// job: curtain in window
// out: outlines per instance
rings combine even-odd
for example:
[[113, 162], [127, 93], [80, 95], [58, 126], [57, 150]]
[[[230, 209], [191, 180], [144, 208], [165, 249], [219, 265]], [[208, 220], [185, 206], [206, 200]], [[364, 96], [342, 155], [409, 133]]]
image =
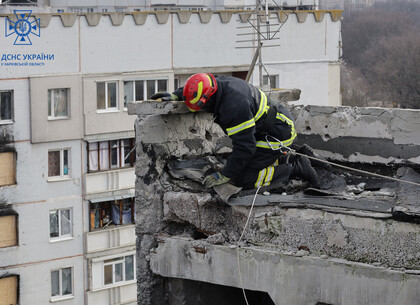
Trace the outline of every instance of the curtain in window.
[[48, 175], [49, 177], [56, 176], [60, 176], [60, 151], [54, 151], [48, 153]]
[[50, 236], [51, 238], [60, 236], [59, 235], [58, 226], [58, 211], [57, 210], [53, 211], [50, 211]]
[[[131, 206], [129, 205], [123, 205], [122, 218], [122, 224], [128, 224], [132, 223], [131, 218]], [[114, 223], [114, 224], [119, 225], [121, 224], [120, 217], [120, 208], [119, 203], [115, 204], [112, 204], [112, 219]]]
[[123, 280], [123, 267], [122, 263], [119, 263], [115, 264], [115, 269], [114, 273], [115, 277], [115, 282], [119, 282]]
[[133, 81], [127, 81], [129, 82], [124, 82], [124, 108], [126, 108], [128, 102], [134, 101], [134, 94]]
[[113, 108], [117, 107], [116, 96], [116, 83], [107, 83], [107, 91], [108, 95], [107, 96], [108, 101], [107, 102], [108, 108]]
[[52, 271], [51, 274], [51, 296], [56, 296], [60, 294], [59, 285], [59, 272], [58, 270], [56, 271]]
[[69, 209], [59, 211], [61, 212], [61, 235], [70, 235], [71, 233], [71, 214]]
[[89, 143], [89, 171], [97, 171], [98, 169], [98, 142], [93, 142], [95, 143]]
[[135, 84], [135, 95], [136, 101], [139, 101], [144, 100], [144, 81], [136, 81]]
[[63, 269], [62, 270], [62, 295], [65, 295], [72, 294], [72, 275], [71, 268], [65, 268]]
[[53, 89], [52, 92], [54, 96], [53, 98], [54, 102], [54, 116], [57, 117], [67, 117], [68, 115], [68, 93], [67, 95], [68, 90], [66, 89]]
[[109, 153], [108, 142], [106, 141], [102, 142], [100, 142], [100, 169], [102, 170], [109, 169]]
[[97, 85], [97, 109], [105, 109], [105, 82], [98, 82]]

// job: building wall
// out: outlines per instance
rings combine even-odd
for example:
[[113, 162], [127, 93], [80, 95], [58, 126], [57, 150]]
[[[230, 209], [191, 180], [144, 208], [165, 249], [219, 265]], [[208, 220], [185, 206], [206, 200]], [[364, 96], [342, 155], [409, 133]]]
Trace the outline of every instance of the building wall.
[[[30, 78], [31, 124], [32, 143], [81, 139], [83, 135], [82, 100], [82, 84], [80, 75], [68, 75], [62, 76], [57, 75], [48, 77], [45, 76]], [[50, 119], [48, 116], [48, 89], [68, 89], [68, 110], [69, 118]]]

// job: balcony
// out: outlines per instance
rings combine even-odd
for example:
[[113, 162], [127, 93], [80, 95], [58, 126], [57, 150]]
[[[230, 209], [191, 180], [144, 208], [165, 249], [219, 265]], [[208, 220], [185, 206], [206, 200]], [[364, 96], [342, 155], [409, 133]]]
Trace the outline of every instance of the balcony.
[[137, 287], [136, 283], [132, 283], [127, 285], [105, 289], [92, 291], [88, 291], [87, 294], [88, 304], [101, 304], [105, 305], [124, 304], [137, 304]]
[[135, 245], [136, 238], [135, 233], [135, 224], [130, 225], [116, 226], [108, 229], [104, 229], [87, 233], [87, 253], [89, 253], [111, 249], [120, 247], [125, 246]]
[[92, 173], [88, 173], [85, 178], [86, 184], [86, 194], [92, 194], [113, 191], [117, 190], [124, 189], [134, 188], [135, 184], [135, 169], [132, 167], [126, 168], [114, 170]]

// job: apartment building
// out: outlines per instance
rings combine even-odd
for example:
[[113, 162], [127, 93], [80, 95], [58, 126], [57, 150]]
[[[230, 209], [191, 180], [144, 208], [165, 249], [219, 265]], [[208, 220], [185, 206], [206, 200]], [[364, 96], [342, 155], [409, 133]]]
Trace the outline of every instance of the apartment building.
[[[142, 153], [134, 149], [134, 116], [127, 115], [127, 102], [149, 98], [156, 91], [172, 91], [192, 74], [202, 71], [244, 77], [250, 66], [255, 50], [255, 35], [246, 49], [236, 39], [247, 24], [247, 11], [157, 11], [130, 13], [71, 14], [34, 14], [28, 7], [26, 12], [0, 15], [0, 163], [0, 294], [7, 304], [136, 304], [136, 259], [134, 203], [135, 161]], [[264, 81], [274, 87], [302, 89], [301, 103], [316, 104], [325, 100], [331, 105], [340, 105], [338, 64], [340, 21], [336, 12], [312, 12], [292, 13], [286, 16], [279, 10], [269, 15], [273, 23], [284, 24], [278, 32], [279, 42], [268, 41], [262, 51], [265, 66]], [[259, 85], [259, 74], [254, 72], [251, 81]], [[32, 25], [25, 32], [23, 25]]]

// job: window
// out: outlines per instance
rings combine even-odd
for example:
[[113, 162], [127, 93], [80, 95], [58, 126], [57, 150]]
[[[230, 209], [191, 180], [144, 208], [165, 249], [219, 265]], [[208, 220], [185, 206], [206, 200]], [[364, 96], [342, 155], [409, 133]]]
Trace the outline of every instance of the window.
[[124, 108], [126, 108], [128, 102], [135, 101], [145, 100], [150, 98], [154, 94], [157, 92], [166, 92], [168, 89], [168, 79], [160, 79], [158, 80], [149, 80], [127, 81], [124, 82]]
[[87, 8], [87, 12], [89, 13], [93, 13], [94, 12], [94, 8]]
[[278, 75], [264, 75], [263, 78], [263, 85], [269, 85], [271, 89], [279, 88], [278, 87]]
[[48, 152], [48, 177], [56, 177], [60, 178], [68, 177], [69, 175], [69, 150], [65, 149], [61, 150], [51, 151]]
[[51, 119], [68, 118], [69, 116], [69, 89], [51, 89], [49, 90], [48, 91], [48, 118]]
[[92, 142], [88, 143], [88, 166], [89, 172], [106, 170], [127, 167], [132, 167], [135, 161], [134, 140], [132, 137], [131, 139], [109, 140], [111, 141]]
[[57, 9], [57, 13], [64, 13], [64, 9]]
[[5, 216], [1, 216], [0, 219], [0, 248], [14, 246], [16, 246], [18, 241], [17, 236], [17, 216], [15, 215], [9, 215]]
[[97, 109], [100, 110], [117, 110], [118, 107], [117, 102], [117, 82], [97, 82]]
[[110, 285], [133, 280], [135, 279], [134, 266], [134, 255], [127, 256], [121, 257], [105, 260], [103, 264], [104, 268], [104, 285]]
[[120, 225], [131, 224], [135, 222], [134, 215], [134, 197], [126, 198], [122, 198], [120, 199], [116, 199], [111, 201], [95, 202], [91, 201], [90, 206], [90, 231], [104, 228], [116, 225]]
[[0, 186], [3, 186], [16, 184], [16, 156], [14, 152], [2, 152], [4, 153], [0, 153]]
[[59, 209], [57, 210], [53, 210], [49, 212], [50, 228], [50, 238], [63, 238], [72, 236], [72, 209]]
[[123, 12], [126, 10], [123, 8], [116, 8], [116, 12]]
[[13, 122], [13, 93], [12, 89], [7, 91], [0, 91], [0, 123], [9, 122]]
[[14, 276], [9, 276], [1, 278], [0, 281], [0, 288], [1, 304], [18, 304], [19, 302], [18, 288], [19, 278], [17, 275], [12, 275]]
[[64, 268], [57, 270], [51, 271], [51, 295], [54, 299], [58, 299], [62, 297], [69, 296], [73, 296], [73, 284], [72, 280], [73, 274], [73, 267]]
[[108, 12], [108, 9], [104, 8], [102, 8], [102, 12]]

